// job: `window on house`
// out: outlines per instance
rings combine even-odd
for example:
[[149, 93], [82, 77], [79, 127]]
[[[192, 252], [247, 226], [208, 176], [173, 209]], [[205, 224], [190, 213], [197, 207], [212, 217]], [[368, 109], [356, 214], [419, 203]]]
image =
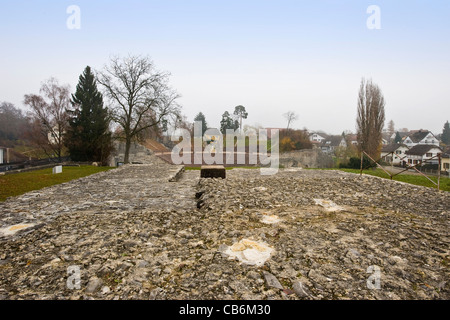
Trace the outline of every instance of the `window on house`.
[[426, 157], [430, 158], [434, 155], [432, 153], [426, 153]]
[[408, 159], [408, 163], [411, 164], [412, 164], [412, 159]]
[[448, 163], [444, 163], [444, 169], [450, 169], [450, 164]]

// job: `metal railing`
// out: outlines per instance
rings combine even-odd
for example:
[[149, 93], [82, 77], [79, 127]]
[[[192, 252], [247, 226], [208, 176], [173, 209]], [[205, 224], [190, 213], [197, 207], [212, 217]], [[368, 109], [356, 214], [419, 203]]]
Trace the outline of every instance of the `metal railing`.
[[60, 158], [49, 158], [37, 160], [29, 160], [25, 161], [8, 163], [0, 164], [0, 172], [4, 172], [9, 171], [21, 169], [32, 167], [36, 167], [49, 164], [56, 163], [54, 164], [63, 162], [70, 161], [70, 157], [62, 157]]
[[[361, 164], [360, 173], [361, 177], [364, 169], [363, 166], [364, 154], [389, 176], [392, 181], [393, 177], [398, 175], [411, 169], [414, 169], [418, 173], [426, 178], [436, 186], [439, 192], [440, 191], [440, 187], [441, 165], [441, 154], [439, 153], [435, 156], [424, 160], [424, 159], [420, 160], [415, 164], [412, 165], [403, 160], [407, 158], [406, 156], [400, 158], [400, 161], [405, 163], [406, 169], [396, 173], [392, 173], [388, 171], [382, 166], [378, 162], [384, 158], [382, 157], [376, 161], [364, 151], [361, 152]], [[416, 167], [432, 160], [438, 158], [438, 163], [437, 182], [434, 181], [422, 172], [416, 168]], [[392, 153], [393, 155], [393, 151], [387, 155], [385, 157]]]

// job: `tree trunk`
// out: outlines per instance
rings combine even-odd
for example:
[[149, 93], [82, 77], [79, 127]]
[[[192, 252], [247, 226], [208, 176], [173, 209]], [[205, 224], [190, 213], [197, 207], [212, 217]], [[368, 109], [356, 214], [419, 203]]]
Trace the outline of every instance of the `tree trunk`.
[[242, 114], [240, 117], [240, 132], [242, 135]]
[[129, 155], [131, 144], [131, 138], [127, 137], [126, 140], [125, 153], [124, 158], [124, 162], [125, 164], [129, 164]]

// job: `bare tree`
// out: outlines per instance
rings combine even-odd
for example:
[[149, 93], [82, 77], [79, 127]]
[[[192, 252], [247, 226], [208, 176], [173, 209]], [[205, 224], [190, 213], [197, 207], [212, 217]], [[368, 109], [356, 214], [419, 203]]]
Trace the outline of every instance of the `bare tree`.
[[121, 126], [125, 143], [125, 153], [124, 162], [129, 164], [129, 153], [132, 140], [142, 131], [160, 124], [167, 115], [178, 111], [179, 107], [175, 101], [180, 96], [168, 86], [169, 73], [161, 72], [155, 69], [153, 62], [147, 57], [133, 56], [129, 56], [122, 59], [117, 57], [111, 59], [110, 65], [105, 67], [103, 71], [98, 72], [97, 80], [104, 88], [104, 96], [110, 100], [110, 107], [112, 119]]
[[387, 132], [389, 133], [390, 137], [394, 134], [395, 134], [395, 125], [393, 120], [390, 120], [388, 123]]
[[26, 128], [27, 124], [26, 118], [20, 109], [15, 107], [12, 103], [6, 102], [2, 102], [0, 105], [0, 144], [4, 147], [10, 147], [14, 146], [15, 142], [21, 138], [23, 132]]
[[357, 124], [358, 147], [360, 152], [365, 151], [370, 156], [375, 159], [378, 159], [381, 151], [382, 131], [385, 120], [385, 102], [384, 97], [379, 87], [370, 80], [362, 79], [359, 94], [358, 101]]
[[297, 120], [298, 120], [298, 115], [293, 111], [289, 111], [283, 115], [286, 119], [288, 123], [287, 124], [287, 130], [288, 132], [291, 124], [291, 123]]
[[70, 87], [67, 85], [60, 85], [54, 77], [43, 83], [40, 90], [41, 95], [29, 94], [31, 95], [25, 95], [24, 104], [32, 108], [28, 115], [30, 120], [30, 137], [33, 143], [44, 151], [48, 157], [56, 156], [60, 161], [65, 147], [63, 142], [68, 123], [68, 117], [66, 111], [70, 105]]

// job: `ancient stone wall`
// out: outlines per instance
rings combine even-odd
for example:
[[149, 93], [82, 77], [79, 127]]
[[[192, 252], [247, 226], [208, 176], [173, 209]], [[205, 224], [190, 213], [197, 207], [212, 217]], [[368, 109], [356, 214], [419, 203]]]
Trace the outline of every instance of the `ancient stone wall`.
[[152, 155], [141, 158], [144, 164], [129, 165], [8, 199], [0, 204], [0, 300], [138, 300], [159, 299], [182, 300], [248, 300], [297, 299], [320, 300], [397, 300], [449, 300], [450, 290], [448, 285], [450, 193], [375, 177], [332, 170], [304, 170], [296, 168], [281, 169], [275, 176], [264, 176], [256, 169], [228, 169], [225, 179], [201, 179], [199, 170], [182, 171], [184, 167], [171, 165]]
[[331, 156], [324, 154], [321, 150], [315, 149], [309, 150], [299, 150], [283, 153], [280, 154], [280, 164], [286, 168], [292, 167], [313, 168], [329, 168], [333, 167], [334, 162]]
[[[130, 148], [129, 158], [130, 162], [137, 162], [141, 163], [145, 162], [145, 158], [153, 154], [152, 151], [137, 143], [133, 142]], [[108, 165], [114, 167], [119, 163], [124, 161], [125, 149], [125, 142], [115, 141], [114, 144], [114, 150], [109, 158]]]

